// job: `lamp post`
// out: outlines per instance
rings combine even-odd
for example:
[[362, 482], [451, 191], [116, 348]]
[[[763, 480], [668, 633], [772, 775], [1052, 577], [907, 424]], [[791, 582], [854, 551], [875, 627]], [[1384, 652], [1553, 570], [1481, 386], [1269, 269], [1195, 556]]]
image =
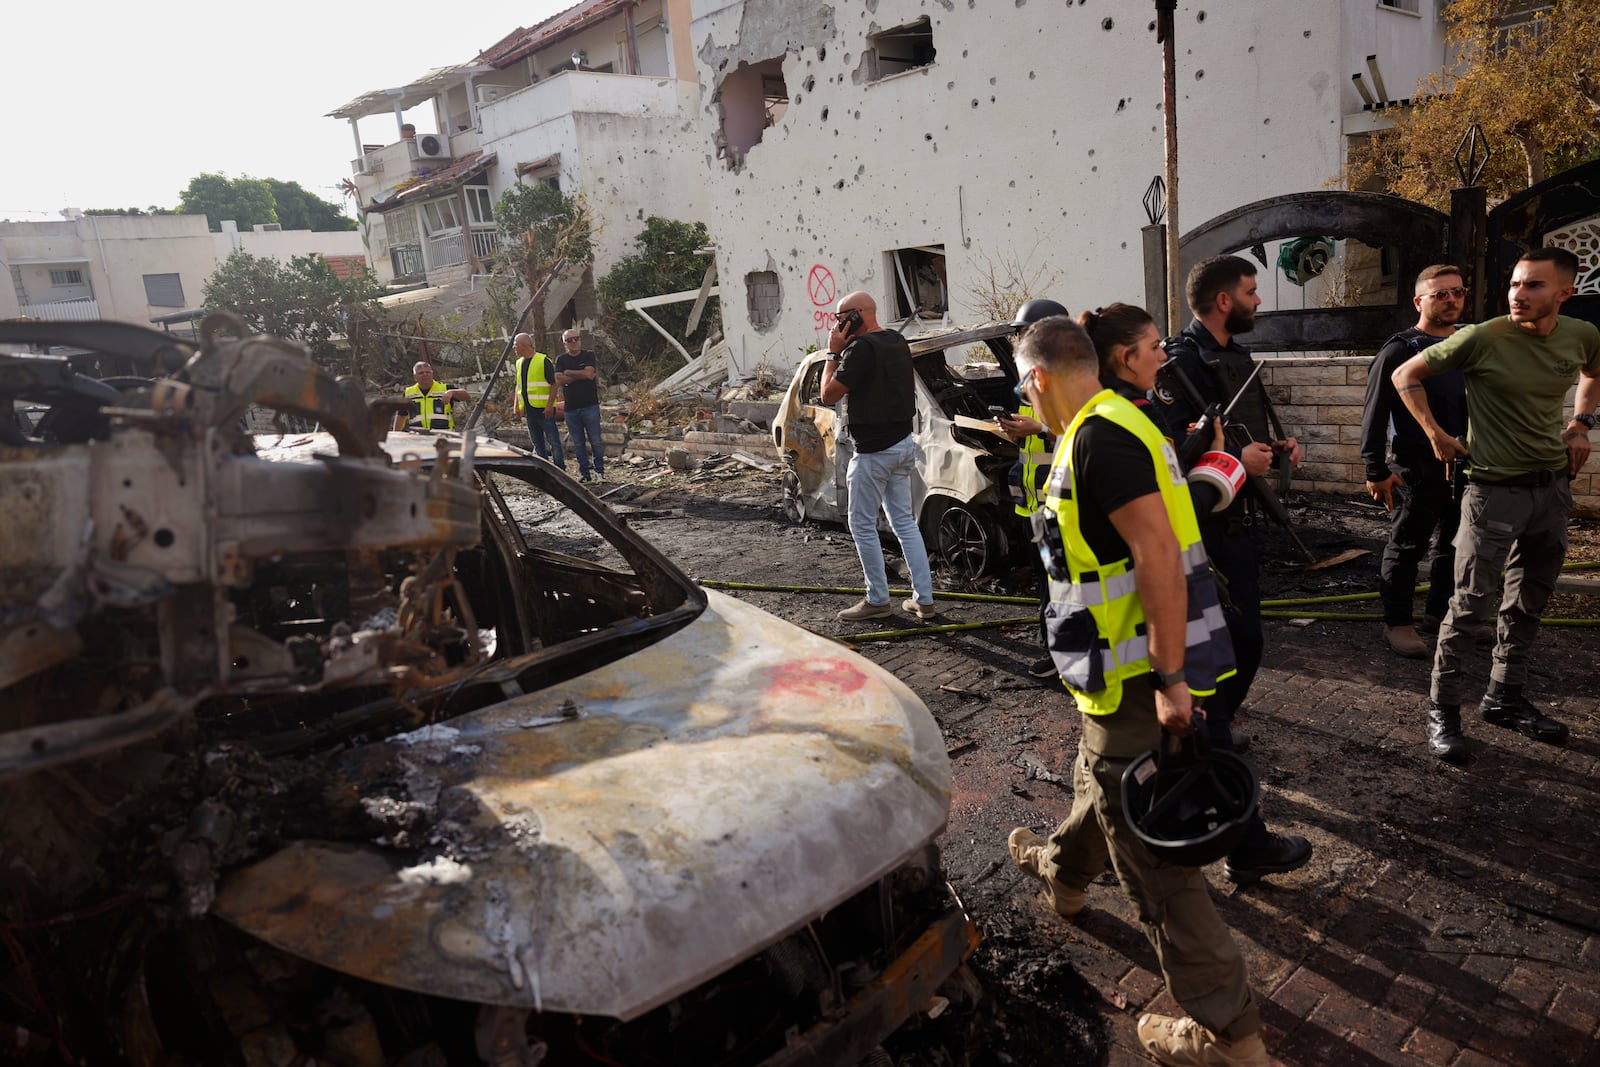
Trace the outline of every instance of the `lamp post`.
[[1158, 43], [1162, 44], [1163, 88], [1163, 107], [1165, 122], [1165, 187], [1166, 262], [1167, 328], [1173, 333], [1182, 328], [1179, 247], [1179, 200], [1176, 109], [1174, 19], [1177, 0], [1155, 0]]

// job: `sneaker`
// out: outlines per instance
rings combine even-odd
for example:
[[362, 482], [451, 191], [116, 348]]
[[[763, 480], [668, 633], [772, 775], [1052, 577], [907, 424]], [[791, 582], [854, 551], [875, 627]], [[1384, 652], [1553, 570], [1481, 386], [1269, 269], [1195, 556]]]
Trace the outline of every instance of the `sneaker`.
[[842, 621], [860, 621], [893, 616], [893, 609], [890, 604], [875, 605], [864, 598], [854, 605], [839, 612], [837, 616]]
[[933, 619], [938, 613], [936, 605], [931, 603], [926, 605], [921, 604], [913, 598], [908, 598], [901, 603], [901, 610], [920, 619]]
[[1031, 677], [1042, 680], [1059, 681], [1059, 674], [1052, 657], [1047, 656], [1035, 661], [1029, 666], [1028, 673]]
[[1429, 651], [1427, 644], [1421, 639], [1416, 628], [1411, 625], [1394, 626], [1384, 625], [1382, 629], [1383, 636], [1391, 650], [1396, 654], [1404, 658], [1419, 659], [1425, 658]]
[[1160, 1063], [1182, 1067], [1270, 1067], [1271, 1061], [1259, 1032], [1234, 1041], [1223, 1040], [1188, 1016], [1180, 1018], [1147, 1013], [1139, 1017], [1137, 1027], [1139, 1039], [1145, 1051]]
[[1566, 743], [1569, 732], [1567, 725], [1545, 716], [1535, 705], [1519, 694], [1514, 697], [1486, 695], [1479, 706], [1482, 716], [1486, 722], [1512, 729], [1532, 739], [1559, 746]]
[[1015, 828], [1008, 837], [1008, 850], [1017, 867], [1041, 881], [1043, 885], [1043, 895], [1054, 910], [1063, 917], [1071, 917], [1082, 911], [1086, 904], [1086, 891], [1074, 889], [1047, 876], [1045, 858], [1048, 844], [1036, 834], [1025, 828]]
[[593, 480], [597, 483], [603, 483], [605, 480], [604, 471], [596, 470], [593, 474]]
[[587, 484], [591, 482], [591, 477], [587, 474], [581, 474], [578, 480], [581, 483]]
[[1301, 836], [1269, 834], [1267, 845], [1250, 853], [1237, 853], [1228, 857], [1224, 866], [1224, 874], [1229, 880], [1241, 885], [1254, 883], [1266, 875], [1288, 873], [1305, 865], [1312, 856], [1312, 845]]

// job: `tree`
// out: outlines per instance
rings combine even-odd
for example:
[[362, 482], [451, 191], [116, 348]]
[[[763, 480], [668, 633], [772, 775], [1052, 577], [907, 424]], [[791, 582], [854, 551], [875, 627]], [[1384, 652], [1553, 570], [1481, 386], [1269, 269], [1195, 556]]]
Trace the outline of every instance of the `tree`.
[[1493, 153], [1481, 179], [1492, 199], [1502, 199], [1556, 172], [1600, 155], [1600, 0], [1555, 0], [1547, 6], [1539, 0], [1453, 0], [1446, 10], [1448, 49], [1459, 58], [1452, 70], [1435, 73], [1422, 83], [1411, 107], [1400, 113], [1393, 127], [1354, 145], [1343, 177], [1348, 188], [1378, 188], [1440, 208], [1448, 207], [1449, 190], [1460, 184], [1453, 158], [1463, 134], [1473, 122], [1480, 125]]
[[[548, 184], [515, 185], [502, 195], [495, 208], [495, 217], [512, 271], [531, 296], [560, 262], [563, 272], [580, 271], [593, 261], [592, 230], [587, 204], [581, 196], [568, 196]], [[547, 334], [543, 301], [536, 301], [532, 307], [532, 337], [542, 338]]]
[[146, 208], [131, 207], [127, 208], [97, 208], [85, 209], [84, 214], [91, 216], [148, 216], [171, 215], [178, 213], [172, 209], [151, 205]]
[[274, 179], [265, 179], [273, 198], [280, 224], [286, 229], [302, 229], [322, 232], [333, 231], [349, 231], [358, 228], [356, 220], [343, 213], [341, 205], [321, 199], [295, 182], [285, 182]]
[[219, 231], [223, 220], [235, 220], [241, 230], [251, 230], [255, 225], [276, 223], [287, 229], [306, 229], [320, 231], [354, 230], [358, 224], [343, 213], [339, 205], [321, 199], [294, 182], [248, 177], [231, 178], [219, 173], [202, 173], [194, 178], [180, 195], [179, 214], [206, 214], [213, 232]]
[[193, 178], [180, 195], [179, 214], [206, 214], [213, 232], [219, 231], [223, 220], [234, 220], [241, 230], [251, 230], [255, 225], [277, 223], [278, 217], [271, 190], [266, 181], [245, 176], [233, 180], [221, 173], [203, 173]]
[[[635, 370], [655, 369], [664, 364], [678, 365], [681, 357], [640, 316], [624, 308], [628, 300], [699, 288], [712, 255], [694, 253], [710, 243], [706, 225], [650, 216], [635, 242], [638, 251], [620, 258], [596, 286], [602, 307], [601, 328]], [[650, 309], [652, 317], [690, 349], [696, 347], [715, 330], [720, 331], [719, 305], [712, 301], [693, 334], [684, 336], [692, 302], [662, 305]]]
[[375, 299], [382, 290], [374, 274], [363, 265], [354, 265], [348, 279], [341, 279], [320, 255], [297, 256], [288, 263], [237, 251], [219, 266], [205, 285], [204, 300], [207, 311], [227, 310], [238, 314], [252, 330], [304, 343], [319, 361], [331, 365], [339, 351], [332, 338], [347, 334], [351, 349], [351, 371], [363, 378], [358, 335], [365, 320], [379, 312]]

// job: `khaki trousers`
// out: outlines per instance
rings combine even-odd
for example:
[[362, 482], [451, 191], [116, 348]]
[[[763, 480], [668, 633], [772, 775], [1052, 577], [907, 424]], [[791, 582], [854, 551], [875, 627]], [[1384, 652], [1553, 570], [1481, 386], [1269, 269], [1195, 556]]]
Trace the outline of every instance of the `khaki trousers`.
[[1072, 888], [1085, 889], [1109, 859], [1121, 884], [1137, 908], [1144, 931], [1155, 950], [1168, 991], [1191, 1017], [1225, 1040], [1238, 1040], [1261, 1030], [1259, 1010], [1249, 986], [1241, 954], [1229, 930], [1215, 910], [1205, 878], [1198, 868], [1173, 866], [1157, 859], [1131, 831], [1122, 808], [1121, 777], [1134, 758], [1159, 744], [1161, 730], [1155, 716], [1153, 688], [1143, 678], [1125, 681], [1121, 709], [1109, 716], [1083, 716], [1083, 732], [1073, 770], [1074, 806], [1066, 821], [1051, 835], [1045, 873]]

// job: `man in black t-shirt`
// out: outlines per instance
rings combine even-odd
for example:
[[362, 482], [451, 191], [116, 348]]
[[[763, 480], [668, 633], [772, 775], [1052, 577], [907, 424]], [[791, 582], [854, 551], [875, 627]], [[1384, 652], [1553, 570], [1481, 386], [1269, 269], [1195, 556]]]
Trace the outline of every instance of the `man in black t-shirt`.
[[849, 395], [846, 425], [855, 450], [847, 471], [849, 527], [865, 574], [866, 595], [862, 601], [838, 614], [840, 619], [853, 622], [893, 615], [885, 565], [876, 524], [880, 509], [887, 514], [911, 576], [914, 596], [902, 602], [901, 609], [924, 620], [937, 614], [933, 599], [931, 573], [924, 543], [911, 506], [911, 476], [915, 469], [916, 448], [912, 433], [915, 410], [915, 375], [909, 346], [898, 332], [882, 329], [877, 320], [875, 302], [869, 294], [857, 290], [839, 301], [821, 382], [821, 401], [831, 405]]
[[580, 481], [591, 482], [591, 464], [594, 481], [603, 481], [605, 461], [597, 383], [597, 365], [593, 352], [582, 348], [580, 331], [574, 327], [565, 331], [562, 338], [564, 351], [555, 361], [556, 383], [562, 388], [565, 411], [565, 421], [579, 465]]
[[[1454, 542], [1460, 514], [1444, 464], [1433, 455], [1432, 444], [1398, 397], [1391, 376], [1400, 366], [1423, 349], [1454, 333], [1464, 307], [1465, 288], [1459, 267], [1443, 264], [1426, 267], [1417, 278], [1413, 302], [1420, 314], [1416, 325], [1392, 337], [1382, 346], [1370, 366], [1361, 431], [1361, 453], [1368, 492], [1392, 514], [1391, 535], [1382, 555], [1379, 588], [1384, 617], [1382, 633], [1392, 652], [1408, 658], [1424, 658], [1429, 651], [1414, 625], [1413, 602], [1419, 563], [1432, 541], [1435, 547], [1425, 611], [1429, 631], [1436, 630], [1447, 610], [1454, 590]], [[1455, 438], [1466, 433], [1465, 379], [1458, 370], [1427, 378], [1424, 387], [1434, 418]], [[1387, 455], [1392, 451], [1394, 463], [1391, 469]], [[1387, 433], [1392, 421], [1392, 443]]]

